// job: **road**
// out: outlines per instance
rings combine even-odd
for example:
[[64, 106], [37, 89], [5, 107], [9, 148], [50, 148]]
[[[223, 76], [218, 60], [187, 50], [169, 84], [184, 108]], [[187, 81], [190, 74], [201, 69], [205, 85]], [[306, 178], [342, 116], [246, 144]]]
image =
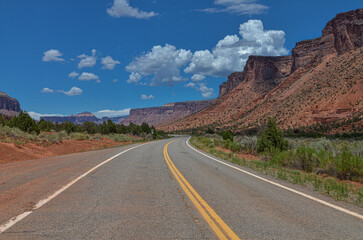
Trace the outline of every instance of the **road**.
[[290, 184], [239, 166], [232, 166], [226, 162], [218, 162], [190, 148], [186, 143], [187, 137], [172, 139], [62, 156], [0, 165], [0, 239], [199, 239], [363, 239], [363, 209], [343, 202], [338, 202], [306, 188]]

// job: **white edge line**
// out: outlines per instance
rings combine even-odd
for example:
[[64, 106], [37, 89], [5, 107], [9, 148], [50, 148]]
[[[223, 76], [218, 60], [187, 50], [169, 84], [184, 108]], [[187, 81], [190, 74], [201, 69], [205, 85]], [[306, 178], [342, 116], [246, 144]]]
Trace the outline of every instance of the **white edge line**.
[[86, 176], [98, 168], [112, 160], [117, 157], [131, 150], [144, 145], [148, 144], [150, 143], [145, 143], [125, 150], [111, 157], [92, 168], [61, 188], [46, 198], [38, 201], [34, 207], [31, 211], [26, 211], [12, 218], [7, 222], [4, 224], [0, 225], [0, 234], [2, 233], [29, 215], [35, 210], [38, 209], [57, 196], [70, 187], [78, 181]]
[[340, 211], [358, 218], [362, 220], [363, 220], [363, 215], [361, 215], [357, 213], [338, 206], [314, 197], [296, 190], [282, 185], [259, 176], [244, 170], [237, 167], [224, 162], [210, 156], [196, 149], [189, 144], [189, 141], [191, 137], [189, 137], [186, 142], [186, 143], [190, 148], [199, 153], [215, 161], [230, 167], [244, 173], [271, 184], [289, 191], [299, 195], [317, 202]]

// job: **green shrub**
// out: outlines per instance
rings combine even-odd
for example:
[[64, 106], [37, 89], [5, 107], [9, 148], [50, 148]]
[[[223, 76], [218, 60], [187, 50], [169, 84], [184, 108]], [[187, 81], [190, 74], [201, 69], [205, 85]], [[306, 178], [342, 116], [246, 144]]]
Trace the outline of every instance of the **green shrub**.
[[266, 128], [257, 142], [257, 151], [260, 152], [271, 152], [275, 150], [282, 151], [287, 150], [288, 148], [288, 142], [283, 137], [283, 132], [277, 127], [276, 120], [271, 118], [268, 121]]
[[229, 140], [233, 142], [233, 134], [228, 130], [224, 130], [226, 131], [221, 132], [221, 136], [222, 136], [224, 140]]

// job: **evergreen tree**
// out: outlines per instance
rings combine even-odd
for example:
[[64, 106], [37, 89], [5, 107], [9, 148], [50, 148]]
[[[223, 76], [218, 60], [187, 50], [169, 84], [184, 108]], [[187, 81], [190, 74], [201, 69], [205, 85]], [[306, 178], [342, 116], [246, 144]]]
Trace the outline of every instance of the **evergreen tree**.
[[276, 120], [272, 118], [269, 118], [266, 128], [262, 134], [262, 136], [258, 139], [257, 146], [257, 151], [260, 152], [270, 151], [277, 150], [281, 151], [289, 149], [288, 148], [288, 144], [287, 140], [283, 138], [283, 132], [277, 127]]

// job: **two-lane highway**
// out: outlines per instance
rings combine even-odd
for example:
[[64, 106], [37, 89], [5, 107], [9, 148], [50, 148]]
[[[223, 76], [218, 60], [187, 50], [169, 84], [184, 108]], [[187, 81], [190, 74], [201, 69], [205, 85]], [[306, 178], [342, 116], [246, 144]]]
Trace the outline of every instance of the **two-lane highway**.
[[[317, 193], [255, 173], [247, 169], [241, 168], [267, 180], [265, 181], [213, 160], [193, 150], [186, 143], [187, 137], [130, 146], [2, 165], [0, 169], [0, 239], [239, 239], [363, 239], [363, 220], [348, 213], [355, 213], [359, 216], [363, 215], [362, 208], [343, 203], [338, 203]], [[311, 197], [320, 199], [348, 211], [344, 212], [282, 188], [278, 184], [294, 189]], [[267, 182], [272, 180], [276, 185]]]

